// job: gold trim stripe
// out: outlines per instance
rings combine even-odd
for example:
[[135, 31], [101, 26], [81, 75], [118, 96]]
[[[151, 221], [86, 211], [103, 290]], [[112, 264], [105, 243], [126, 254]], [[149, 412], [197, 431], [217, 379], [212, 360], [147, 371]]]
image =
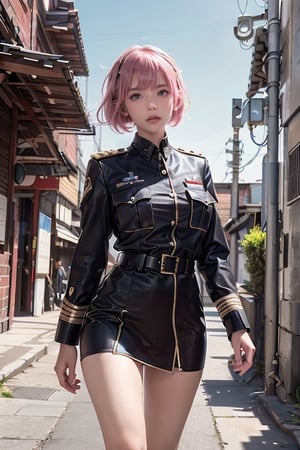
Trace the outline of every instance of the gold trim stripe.
[[223, 297], [222, 297], [215, 302], [215, 305], [217, 309], [222, 320], [223, 320], [226, 315], [233, 311], [239, 310], [243, 310], [243, 308], [240, 300], [238, 295], [236, 294], [230, 294]]
[[64, 321], [68, 323], [77, 324], [81, 324], [81, 323], [88, 308], [88, 306], [80, 306], [74, 305], [68, 301], [65, 296], [63, 301], [59, 318]]

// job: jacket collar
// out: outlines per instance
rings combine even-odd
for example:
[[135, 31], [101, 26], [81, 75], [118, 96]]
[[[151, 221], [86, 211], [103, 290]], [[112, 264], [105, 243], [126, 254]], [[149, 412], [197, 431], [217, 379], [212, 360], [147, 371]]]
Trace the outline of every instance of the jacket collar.
[[169, 144], [167, 136], [164, 137], [161, 142], [159, 148], [154, 144], [148, 140], [144, 138], [143, 138], [136, 133], [132, 143], [131, 148], [139, 152], [139, 153], [146, 161], [150, 161], [153, 157], [158, 160], [160, 151], [163, 155], [164, 148], [169, 147]]

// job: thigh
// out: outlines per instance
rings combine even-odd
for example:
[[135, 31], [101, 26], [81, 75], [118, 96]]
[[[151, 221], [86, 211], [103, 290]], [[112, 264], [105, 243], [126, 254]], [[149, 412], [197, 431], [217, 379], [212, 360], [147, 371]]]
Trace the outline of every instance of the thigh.
[[143, 408], [143, 396], [142, 365], [125, 356], [108, 353], [98, 353], [84, 358], [81, 364], [84, 377], [89, 393], [97, 415], [107, 449], [118, 449], [133, 448], [146, 449], [146, 435]]
[[202, 371], [190, 372], [183, 372], [177, 371], [170, 373], [148, 367], [144, 367], [144, 403], [148, 450], [176, 450], [188, 415], [202, 375]]

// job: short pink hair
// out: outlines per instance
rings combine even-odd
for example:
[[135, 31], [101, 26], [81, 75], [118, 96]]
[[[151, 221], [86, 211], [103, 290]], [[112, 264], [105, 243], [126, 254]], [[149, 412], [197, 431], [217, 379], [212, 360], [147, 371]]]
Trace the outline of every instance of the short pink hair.
[[146, 89], [156, 84], [159, 75], [163, 75], [173, 97], [174, 109], [169, 124], [175, 126], [181, 121], [185, 107], [186, 91], [180, 72], [174, 60], [167, 54], [159, 48], [151, 46], [141, 46], [137, 45], [129, 48], [116, 60], [106, 77], [103, 84], [102, 90], [103, 98], [101, 103], [97, 112], [97, 118], [99, 122], [108, 125], [117, 132], [126, 132], [131, 130], [134, 125], [129, 117], [123, 113], [124, 100], [131, 86], [131, 81], [134, 74], [138, 75], [139, 85], [139, 89]]

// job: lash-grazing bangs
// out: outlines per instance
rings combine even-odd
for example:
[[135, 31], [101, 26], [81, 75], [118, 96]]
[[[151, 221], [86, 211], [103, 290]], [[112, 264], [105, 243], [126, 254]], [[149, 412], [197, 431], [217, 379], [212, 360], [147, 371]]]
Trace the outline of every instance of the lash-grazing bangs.
[[152, 46], [133, 46], [126, 50], [116, 61], [109, 72], [104, 81], [102, 89], [103, 98], [101, 103], [97, 112], [97, 118], [100, 123], [106, 124], [118, 132], [130, 131], [134, 125], [126, 115], [122, 114], [123, 107], [125, 99], [131, 86], [131, 81], [134, 74], [138, 74], [138, 89], [147, 89], [157, 84], [158, 77], [162, 75], [173, 97], [174, 109], [169, 124], [173, 126], [177, 125], [182, 118], [185, 107], [185, 102], [186, 90], [182, 78], [175, 62], [172, 58], [160, 49]]

